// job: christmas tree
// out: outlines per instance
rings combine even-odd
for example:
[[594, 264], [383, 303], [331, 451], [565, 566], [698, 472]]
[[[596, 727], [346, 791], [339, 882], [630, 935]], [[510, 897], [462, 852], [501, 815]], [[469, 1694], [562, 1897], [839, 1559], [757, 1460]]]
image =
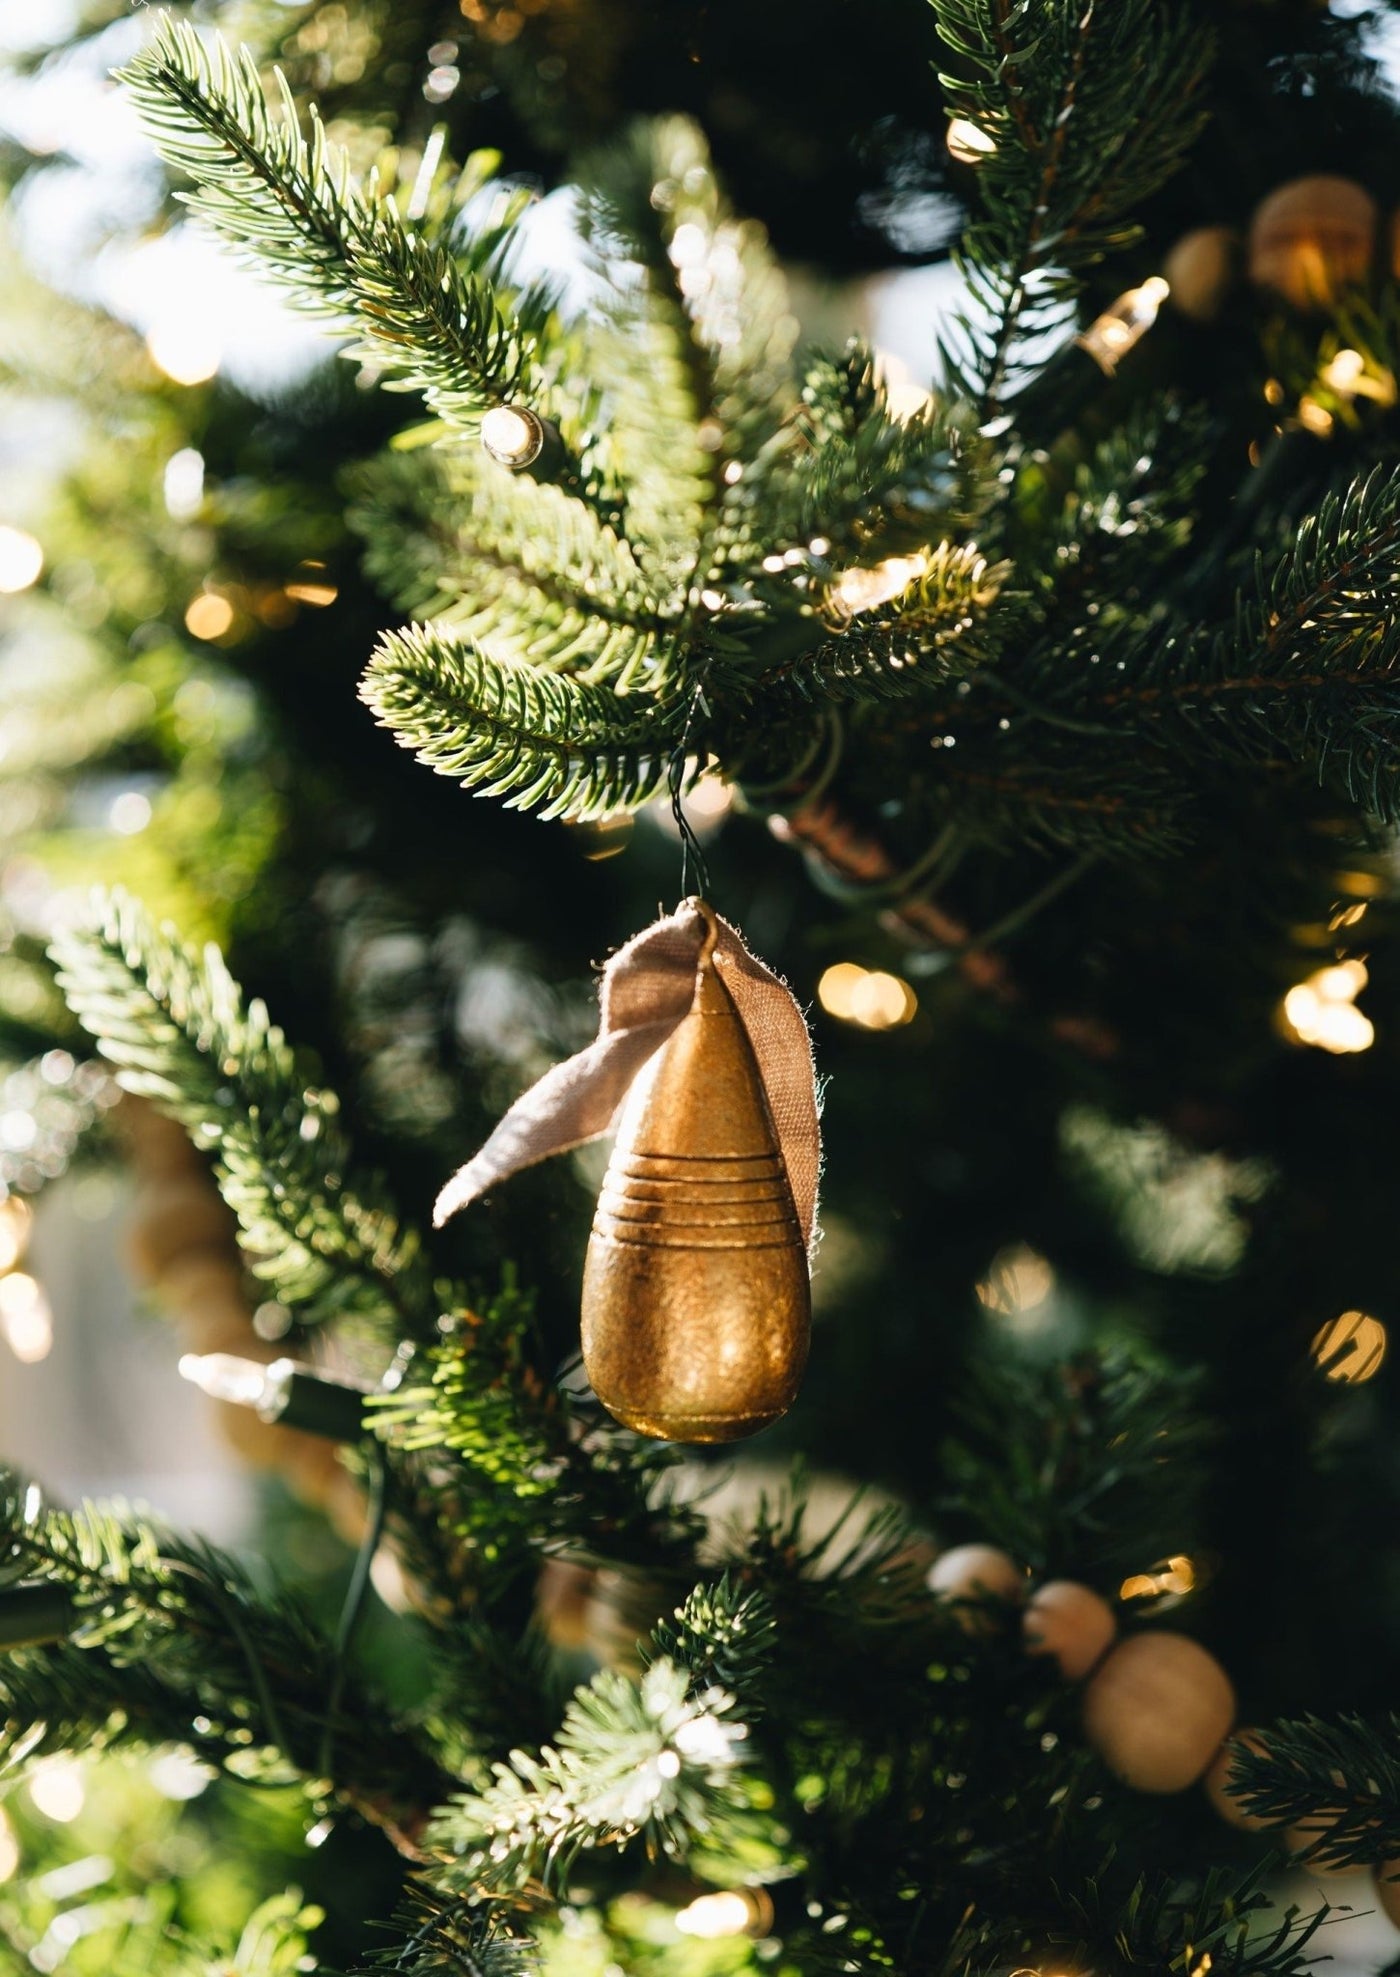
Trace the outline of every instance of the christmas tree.
[[[887, 0], [865, 12], [599, 0], [462, 0], [461, 8], [251, 1], [138, 21], [102, 4], [15, 64], [4, 386], [15, 419], [62, 411], [68, 465], [1, 529], [3, 1240], [17, 1261], [31, 1198], [77, 1161], [124, 1155], [139, 1177], [134, 1257], [231, 1432], [347, 1538], [343, 1585], [307, 1585], [273, 1521], [255, 1558], [109, 1505], [62, 1506], [6, 1471], [0, 1629], [7, 1765], [113, 1752], [103, 1876], [86, 1879], [21, 1808], [0, 1925], [21, 1966], [45, 1970], [862, 1971], [1293, 1977], [1317, 1954], [1328, 1902], [1280, 1894], [1290, 1864], [1369, 1875], [1367, 1899], [1400, 1921], [1395, 1415], [1389, 1092], [1400, 1079], [1400, 997], [1390, 988], [1400, 788], [1400, 322], [1393, 10], [1292, 0]], [[325, 328], [324, 352], [289, 385], [238, 383], [155, 323], [146, 345], [43, 247], [46, 190], [84, 158], [81, 78], [141, 117], [141, 200], [96, 229], [202, 230]], [[911, 383], [869, 342], [823, 331], [814, 283], [952, 252], [957, 284], [933, 375]], [[218, 1783], [142, 1858], [150, 1800], [122, 1753], [156, 1753]], [[812, 1067], [763, 955], [810, 1012], [826, 1158], [804, 1380]], [[706, 1221], [687, 1161], [737, 1161]], [[28, 1289], [10, 1269], [0, 1321], [17, 1353]], [[749, 1415], [706, 1413], [720, 1362]], [[597, 1043], [591, 966], [643, 933], [610, 967]], [[724, 1078], [689, 1037], [729, 1026]], [[568, 254], [540, 251], [543, 211], [568, 220]], [[705, 1444], [772, 1418], [739, 1453]]]

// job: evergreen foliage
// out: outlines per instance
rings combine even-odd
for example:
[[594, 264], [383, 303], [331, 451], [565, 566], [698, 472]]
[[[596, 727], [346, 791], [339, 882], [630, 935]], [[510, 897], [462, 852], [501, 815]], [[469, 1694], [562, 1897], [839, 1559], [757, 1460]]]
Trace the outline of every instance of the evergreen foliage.
[[[617, 33], [624, 0], [540, 11], [472, 0], [445, 27], [433, 7], [248, 1], [230, 21], [254, 53], [183, 17], [158, 24], [121, 79], [195, 215], [344, 339], [345, 357], [272, 411], [222, 384], [171, 392], [129, 336], [100, 364], [16, 346], [4, 383], [78, 402], [102, 434], [67, 494], [55, 571], [16, 610], [15, 650], [63, 660], [38, 686], [0, 669], [0, 802], [21, 854], [0, 875], [0, 1181], [37, 1189], [106, 1109], [100, 1058], [208, 1153], [253, 1275], [289, 1312], [302, 1346], [376, 1381], [344, 1466], [370, 1493], [338, 1627], [229, 1555], [125, 1510], [59, 1510], [5, 1472], [1, 1595], [39, 1577], [69, 1594], [70, 1637], [0, 1661], [0, 1760], [15, 1776], [63, 1751], [173, 1747], [336, 1822], [382, 1827], [412, 1871], [380, 1952], [366, 1948], [346, 1871], [337, 1968], [488, 1977], [1092, 1971], [1098, 1977], [1302, 1977], [1329, 1910], [1280, 1910], [1271, 1878], [1302, 1827], [1316, 1865], [1400, 1860], [1393, 1586], [1383, 1561], [1359, 1601], [1354, 1532], [1395, 1505], [1387, 1371], [1359, 1395], [1311, 1343], [1320, 1324], [1366, 1305], [1393, 1324], [1394, 826], [1400, 822], [1396, 316], [1390, 272], [1316, 321], [1239, 289], [1209, 326], [1170, 309], [1110, 378], [1075, 334], [1157, 268], [1186, 227], [1232, 218], [1347, 129], [1385, 187], [1396, 128], [1359, 26], [1297, 6], [1186, 8], [1158, 0], [933, 0], [959, 168], [914, 178], [972, 207], [957, 259], [966, 305], [929, 396], [911, 413], [866, 342], [810, 343], [797, 284], [721, 186], [728, 96], [693, 118], [652, 100], [562, 168], [584, 262], [573, 288], [524, 279], [533, 195], [515, 160], [477, 149], [495, 89], [550, 93], [545, 40], [584, 99], [587, 39]], [[533, 1176], [458, 1231], [430, 1237], [405, 1212], [587, 1018], [564, 987], [673, 880], [640, 830], [624, 883], [621, 817], [685, 792], [708, 769], [807, 851], [824, 898], [809, 901], [758, 830], [725, 875], [806, 996], [849, 953], [902, 976], [906, 1020], [884, 1038], [817, 1016], [833, 1064], [830, 1214], [809, 1405], [735, 1479], [606, 1420], [572, 1361], [579, 1176]], [[1270, 1830], [1232, 1836], [1199, 1796], [1133, 1794], [1087, 1745], [1075, 1690], [1025, 1647], [1015, 1600], [934, 1596], [931, 1533], [1001, 1544], [1034, 1583], [1069, 1577], [1111, 1601], [1122, 1633], [1177, 1626], [1216, 1645], [1264, 1742], [1239, 1748], [1239, 1797]], [[89, 876], [112, 775], [160, 785], [130, 876], [58, 931], [24, 875]], [[1285, 998], [1334, 965], [1375, 1016], [1370, 1057], [1308, 1050]], [[283, 1893], [223, 1947], [249, 1976], [301, 1967], [317, 1911]], [[545, 421], [540, 459], [513, 474], [479, 443], [483, 415], [513, 405]], [[121, 1951], [183, 1975], [204, 1941], [160, 1920]], [[495, 803], [469, 807], [396, 756], [356, 702], [346, 668], [369, 655], [360, 700], [419, 762]], [[1270, 158], [1238, 167], [1232, 101], [1269, 105]], [[49, 1080], [73, 1114], [31, 1145], [9, 1122]], [[765, 1933], [707, 1937], [692, 1911], [727, 1890]], [[398, 1565], [374, 1630], [355, 1627], [381, 1536]], [[190, 605], [210, 596], [229, 617], [207, 640]], [[565, 825], [528, 835], [509, 809]]]
[[260, 1002], [247, 1004], [214, 947], [197, 957], [172, 932], [156, 930], [134, 902], [119, 894], [95, 900], [91, 925], [66, 930], [53, 952], [67, 997], [127, 1089], [151, 1099], [188, 1128], [196, 1143], [215, 1152], [219, 1180], [255, 1269], [287, 1304], [317, 1323], [334, 1314], [401, 1327], [409, 1336], [431, 1334], [448, 1292], [437, 1294], [418, 1234], [402, 1225], [376, 1177], [355, 1175], [335, 1093], [313, 1084]]

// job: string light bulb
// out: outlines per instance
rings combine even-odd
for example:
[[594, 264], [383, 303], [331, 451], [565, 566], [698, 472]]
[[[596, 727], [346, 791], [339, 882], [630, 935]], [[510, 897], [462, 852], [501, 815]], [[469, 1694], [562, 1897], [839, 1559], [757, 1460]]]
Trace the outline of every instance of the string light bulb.
[[950, 120], [946, 136], [947, 148], [954, 161], [974, 166], [984, 158], [995, 153], [997, 146], [994, 139], [971, 120], [963, 117], [955, 117]]
[[268, 1364], [227, 1353], [184, 1354], [177, 1364], [180, 1375], [212, 1399], [252, 1409], [261, 1420], [312, 1433], [340, 1443], [359, 1440], [363, 1431], [364, 1389], [324, 1378], [311, 1368], [285, 1357]]
[[504, 405], [491, 408], [482, 417], [480, 433], [483, 448], [493, 460], [512, 471], [524, 470], [538, 460], [544, 448], [546, 432], [544, 423], [534, 411], [525, 406]]
[[900, 596], [909, 586], [929, 570], [929, 558], [924, 552], [889, 558], [871, 568], [853, 567], [841, 573], [828, 588], [826, 595], [827, 604], [838, 618], [844, 621]]
[[1122, 358], [1131, 351], [1155, 322], [1162, 303], [1170, 293], [1170, 285], [1163, 276], [1151, 276], [1140, 285], [1119, 296], [1075, 341], [1088, 352], [1106, 375], [1112, 376]]
[[1367, 1050], [1374, 1039], [1374, 1027], [1364, 1013], [1355, 1007], [1355, 998], [1368, 982], [1368, 969], [1360, 959], [1349, 959], [1320, 970], [1288, 991], [1280, 1008], [1280, 1022], [1285, 1034], [1293, 1041], [1325, 1050], [1333, 1054], [1348, 1054]]

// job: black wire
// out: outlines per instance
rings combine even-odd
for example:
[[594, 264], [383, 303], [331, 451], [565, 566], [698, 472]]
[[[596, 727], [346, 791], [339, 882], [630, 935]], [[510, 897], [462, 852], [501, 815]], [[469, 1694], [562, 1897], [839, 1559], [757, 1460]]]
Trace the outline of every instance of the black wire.
[[203, 1588], [228, 1628], [244, 1657], [265, 1721], [269, 1741], [278, 1747], [289, 1760], [294, 1762], [290, 1745], [263, 1665], [250, 1633], [244, 1624], [236, 1602], [212, 1573], [189, 1561], [163, 1556], [159, 1562], [167, 1569], [193, 1579]]
[[670, 761], [668, 779], [671, 809], [681, 844], [680, 898], [685, 899], [692, 895], [691, 870], [694, 865], [695, 888], [701, 897], [709, 898], [710, 876], [702, 846], [683, 808], [682, 795], [689, 742], [696, 716], [703, 704], [703, 686], [697, 683], [689, 708], [684, 728]]
[[370, 1470], [365, 1533], [359, 1546], [337, 1626], [334, 1644], [334, 1670], [326, 1701], [326, 1716], [318, 1757], [318, 1774], [330, 1778], [335, 1736], [335, 1719], [348, 1672], [348, 1653], [363, 1610], [373, 1560], [383, 1536], [387, 1507], [387, 1465], [379, 1443], [370, 1443], [366, 1452]]

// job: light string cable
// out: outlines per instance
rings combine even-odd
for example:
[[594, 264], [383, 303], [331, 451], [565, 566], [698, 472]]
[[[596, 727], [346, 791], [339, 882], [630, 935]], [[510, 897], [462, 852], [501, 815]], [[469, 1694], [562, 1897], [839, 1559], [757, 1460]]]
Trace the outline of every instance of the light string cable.
[[[697, 716], [706, 707], [702, 677], [695, 684], [681, 735], [671, 756], [668, 771], [668, 786], [671, 811], [681, 844], [680, 897], [686, 899], [697, 889], [701, 897], [708, 898], [710, 891], [710, 873], [701, 843], [685, 811], [682, 798], [690, 740]], [[695, 884], [692, 888], [692, 865]]]
[[348, 1674], [348, 1656], [368, 1592], [373, 1561], [383, 1537], [387, 1512], [388, 1488], [388, 1468], [383, 1448], [375, 1441], [366, 1446], [366, 1462], [369, 1469], [365, 1529], [358, 1548], [334, 1637], [333, 1673], [327, 1694], [325, 1720], [318, 1755], [318, 1773], [323, 1777], [330, 1778], [336, 1731], [336, 1717]]

